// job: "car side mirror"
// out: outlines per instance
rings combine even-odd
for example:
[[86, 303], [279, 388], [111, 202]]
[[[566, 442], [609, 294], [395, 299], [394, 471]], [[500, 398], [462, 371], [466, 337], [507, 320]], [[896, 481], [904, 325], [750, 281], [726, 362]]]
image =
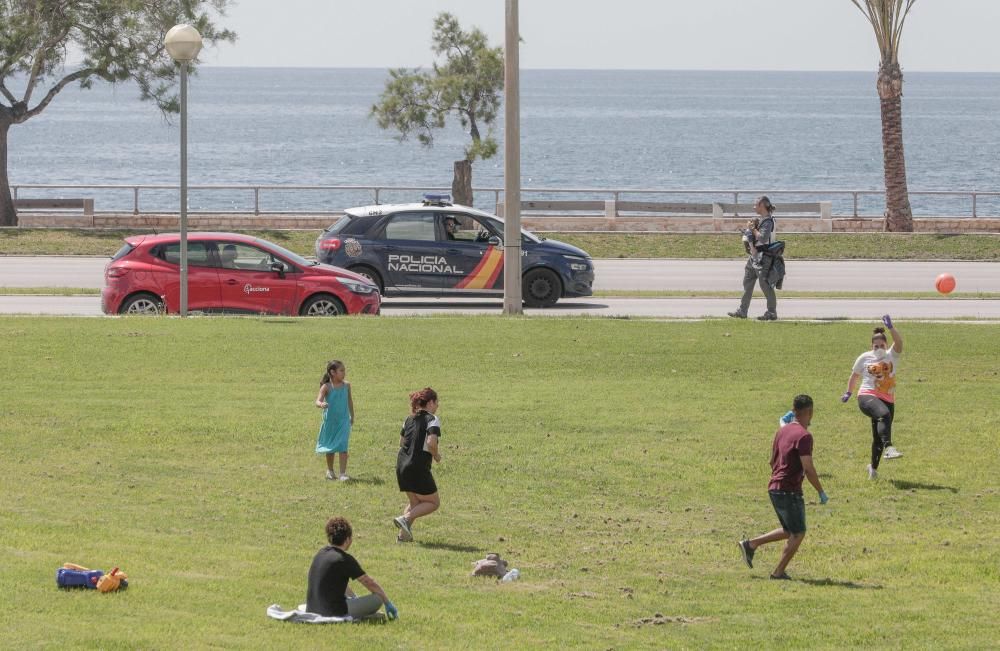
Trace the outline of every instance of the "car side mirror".
[[488, 243], [491, 245], [496, 246], [500, 246], [502, 243], [501, 237], [494, 235], [490, 237], [489, 236]]
[[283, 263], [279, 262], [274, 262], [270, 265], [270, 269], [274, 272], [281, 278], [285, 278], [285, 267]]

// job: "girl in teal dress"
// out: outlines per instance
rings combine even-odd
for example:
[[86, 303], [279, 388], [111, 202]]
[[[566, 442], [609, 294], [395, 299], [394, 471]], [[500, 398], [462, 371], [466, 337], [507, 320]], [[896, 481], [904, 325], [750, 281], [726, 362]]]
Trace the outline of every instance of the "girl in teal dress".
[[[323, 376], [320, 390], [315, 402], [316, 406], [324, 410], [323, 420], [315, 451], [319, 454], [325, 454], [327, 467], [326, 478], [332, 480], [348, 481], [349, 477], [346, 473], [348, 457], [348, 446], [351, 429], [354, 421], [354, 410], [350, 384], [345, 381], [346, 373], [346, 366], [340, 360], [332, 360], [327, 365], [326, 372]], [[339, 477], [334, 471], [334, 455], [339, 453]]]

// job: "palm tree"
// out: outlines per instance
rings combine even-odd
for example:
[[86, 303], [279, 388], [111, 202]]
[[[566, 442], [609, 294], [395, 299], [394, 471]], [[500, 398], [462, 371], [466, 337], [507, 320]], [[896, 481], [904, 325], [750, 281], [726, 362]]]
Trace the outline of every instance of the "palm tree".
[[851, 0], [865, 16], [873, 27], [881, 56], [877, 80], [877, 88], [880, 100], [885, 184], [886, 192], [886, 231], [913, 231], [912, 215], [908, 194], [902, 131], [902, 114], [901, 105], [903, 77], [898, 58], [898, 51], [905, 19], [916, 0]]

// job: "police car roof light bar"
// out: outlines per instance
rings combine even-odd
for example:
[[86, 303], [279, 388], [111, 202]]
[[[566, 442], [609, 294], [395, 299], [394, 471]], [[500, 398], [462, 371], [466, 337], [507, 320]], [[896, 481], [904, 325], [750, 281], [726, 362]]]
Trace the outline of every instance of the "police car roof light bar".
[[438, 205], [443, 206], [448, 205], [452, 205], [452, 199], [450, 194], [444, 193], [425, 193], [423, 196], [423, 203], [426, 205]]

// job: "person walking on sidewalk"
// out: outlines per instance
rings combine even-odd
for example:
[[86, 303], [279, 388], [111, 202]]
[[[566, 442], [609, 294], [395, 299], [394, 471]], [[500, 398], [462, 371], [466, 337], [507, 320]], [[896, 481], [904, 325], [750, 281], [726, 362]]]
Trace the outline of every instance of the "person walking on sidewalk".
[[[872, 349], [861, 354], [855, 361], [846, 391], [841, 397], [841, 401], [846, 403], [851, 398], [860, 377], [861, 383], [857, 399], [860, 410], [871, 419], [872, 440], [871, 461], [867, 468], [868, 477], [872, 480], [876, 479], [881, 458], [894, 459], [903, 456], [892, 444], [892, 425], [894, 414], [896, 372], [903, 345], [901, 336], [894, 326], [889, 314], [882, 316], [884, 327], [875, 328], [871, 341]], [[886, 327], [892, 336], [893, 341], [890, 349], [885, 332]]]
[[747, 245], [748, 253], [743, 282], [744, 292], [738, 309], [727, 314], [731, 317], [746, 319], [755, 285], [759, 285], [766, 299], [766, 311], [757, 320], [768, 321], [777, 320], [775, 288], [768, 282], [769, 267], [764, 263], [762, 251], [774, 241], [775, 221], [773, 215], [775, 208], [767, 196], [761, 196], [755, 202], [754, 209], [759, 217], [750, 222], [744, 238]]
[[762, 545], [783, 540], [787, 541], [777, 566], [770, 575], [770, 579], [789, 580], [786, 568], [800, 547], [806, 532], [806, 517], [802, 486], [803, 477], [807, 478], [819, 495], [820, 504], [826, 504], [829, 499], [823, 489], [813, 462], [813, 437], [808, 430], [813, 414], [813, 401], [811, 397], [803, 394], [795, 397], [793, 401], [794, 420], [777, 431], [772, 446], [771, 466], [772, 472], [768, 490], [770, 499], [779, 520], [780, 528], [752, 539], [742, 539], [738, 543], [742, 556], [748, 567], [752, 568], [755, 551]]

